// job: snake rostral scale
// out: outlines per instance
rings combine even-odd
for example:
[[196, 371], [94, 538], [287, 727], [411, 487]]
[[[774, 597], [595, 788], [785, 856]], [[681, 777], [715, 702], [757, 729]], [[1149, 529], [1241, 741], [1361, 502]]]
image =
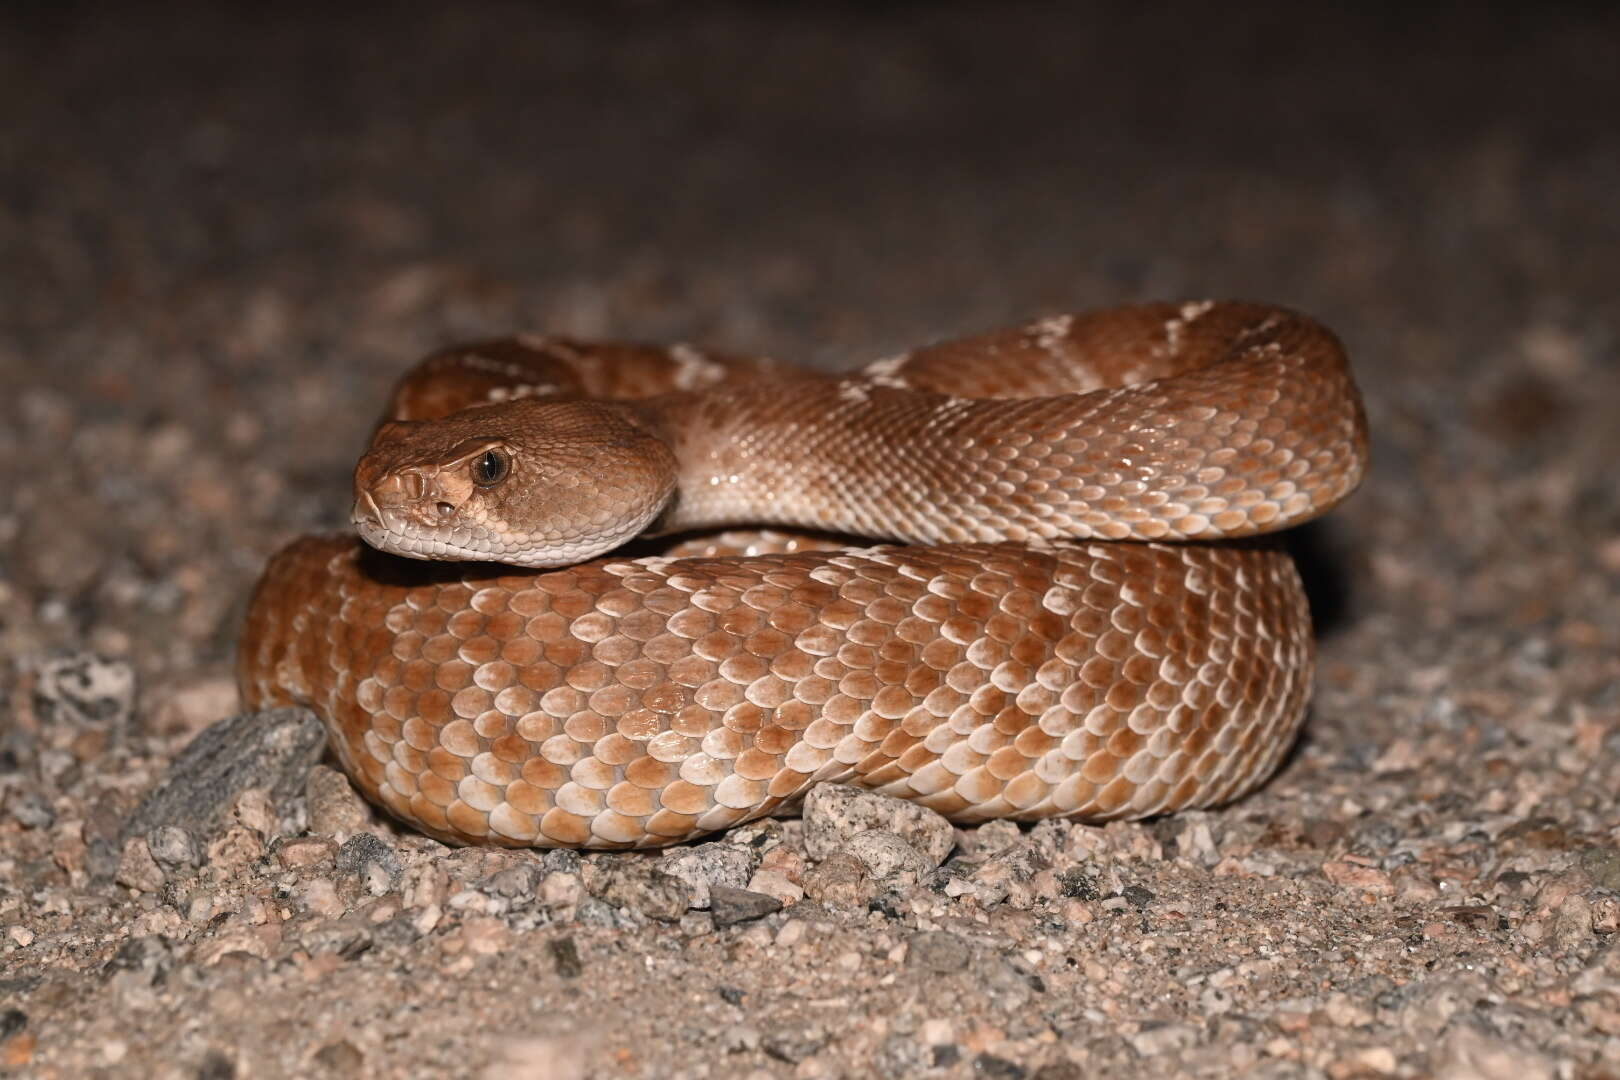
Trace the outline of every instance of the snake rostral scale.
[[[347, 537], [301, 538], [272, 558], [256, 591], [238, 657], [246, 704], [307, 703], [323, 717], [343, 767], [368, 796], [431, 835], [461, 842], [612, 847], [665, 845], [768, 813], [822, 780], [849, 782], [918, 801], [963, 824], [997, 817], [1111, 819], [1221, 803], [1254, 788], [1276, 766], [1304, 714], [1313, 665], [1309, 615], [1292, 561], [1266, 534], [1320, 515], [1356, 487], [1365, 466], [1366, 422], [1340, 345], [1324, 327], [1291, 312], [1253, 304], [1204, 303], [1111, 309], [933, 346], [840, 377], [694, 351], [521, 338], [450, 350], [427, 359], [402, 381], [355, 475], [355, 523], [368, 544], [439, 565], [382, 555]], [[607, 555], [634, 537], [742, 526], [809, 528], [904, 543], [862, 548], [780, 533], [697, 535], [653, 556]]]

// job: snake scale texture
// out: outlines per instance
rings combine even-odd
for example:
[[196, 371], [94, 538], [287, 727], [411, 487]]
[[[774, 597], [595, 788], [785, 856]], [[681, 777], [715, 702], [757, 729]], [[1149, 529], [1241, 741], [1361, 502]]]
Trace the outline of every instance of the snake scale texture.
[[239, 682], [249, 707], [304, 703], [321, 715], [343, 768], [367, 796], [424, 832], [452, 842], [609, 848], [668, 845], [772, 812], [822, 780], [856, 784], [929, 805], [954, 820], [1139, 817], [1231, 800], [1264, 781], [1287, 749], [1306, 708], [1313, 664], [1309, 613], [1293, 562], [1269, 534], [1320, 515], [1357, 486], [1367, 459], [1364, 413], [1340, 344], [1315, 321], [1255, 303], [1206, 302], [1113, 308], [931, 346], [840, 376], [698, 351], [515, 337], [430, 356], [402, 380], [355, 474], [354, 536], [302, 537], [272, 558], [255, 592], [239, 652]]

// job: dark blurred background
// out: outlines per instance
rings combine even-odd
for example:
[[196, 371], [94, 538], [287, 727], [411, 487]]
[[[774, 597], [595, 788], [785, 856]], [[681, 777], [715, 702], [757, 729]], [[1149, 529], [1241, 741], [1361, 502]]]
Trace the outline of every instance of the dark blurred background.
[[1533, 622], [1568, 597], [1578, 573], [1620, 563], [1613, 474], [1620, 170], [1620, 18], [1613, 5], [1555, 7], [1056, 4], [464, 4], [452, 5], [16, 5], [0, 16], [0, 327], [3, 582], [13, 649], [89, 639], [159, 670], [227, 660], [243, 596], [266, 552], [298, 531], [343, 523], [347, 473], [387, 383], [418, 354], [459, 338], [529, 329], [766, 351], [831, 365], [1040, 314], [1147, 298], [1249, 297], [1303, 308], [1339, 330], [1356, 360], [1379, 441], [1375, 477], [1323, 535], [1351, 613], [1403, 611], [1414, 627], [1514, 612]]

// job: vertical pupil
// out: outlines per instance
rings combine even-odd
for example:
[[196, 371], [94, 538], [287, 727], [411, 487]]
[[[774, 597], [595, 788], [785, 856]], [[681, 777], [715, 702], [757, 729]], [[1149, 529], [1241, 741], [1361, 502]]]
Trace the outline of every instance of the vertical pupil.
[[487, 481], [492, 481], [498, 478], [500, 472], [501, 464], [499, 457], [492, 451], [486, 451], [479, 461], [481, 478]]

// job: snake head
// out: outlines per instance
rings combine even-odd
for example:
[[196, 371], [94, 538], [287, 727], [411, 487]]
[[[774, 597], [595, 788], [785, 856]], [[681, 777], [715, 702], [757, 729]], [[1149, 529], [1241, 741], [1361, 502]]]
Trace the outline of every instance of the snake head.
[[603, 554], [642, 532], [669, 502], [675, 483], [675, 459], [667, 446], [624, 407], [595, 402], [524, 400], [468, 410], [436, 421], [384, 423], [355, 469], [353, 521], [364, 541], [381, 550], [417, 559], [489, 561], [532, 567], [563, 567]]

